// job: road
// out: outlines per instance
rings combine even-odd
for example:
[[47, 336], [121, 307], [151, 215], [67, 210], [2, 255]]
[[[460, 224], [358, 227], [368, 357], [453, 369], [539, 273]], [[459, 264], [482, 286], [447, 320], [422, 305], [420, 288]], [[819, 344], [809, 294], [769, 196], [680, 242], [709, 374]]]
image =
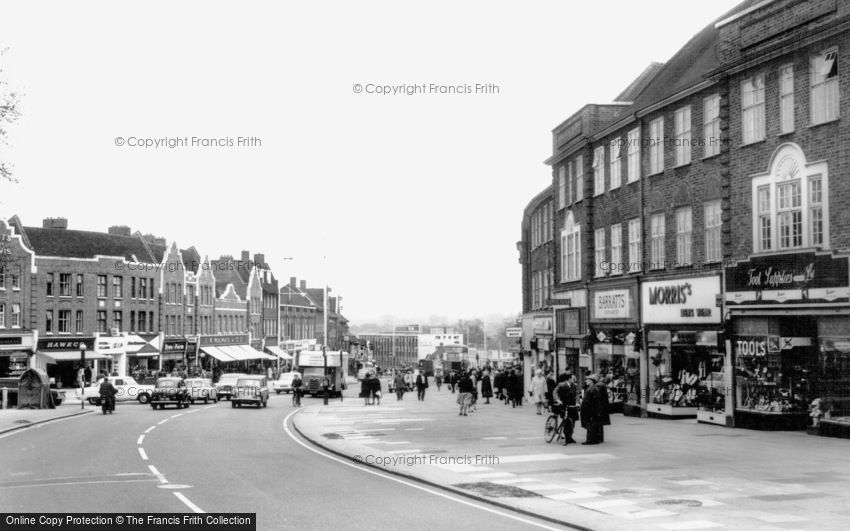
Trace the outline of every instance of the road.
[[[0, 512], [238, 512], [258, 513], [258, 529], [332, 529], [342, 526], [358, 529], [385, 529], [399, 524], [406, 529], [456, 529], [461, 525], [485, 526], [491, 530], [560, 528], [555, 525], [372, 471], [315, 449], [296, 436], [286, 419], [293, 411], [289, 395], [271, 396], [268, 409], [232, 409], [228, 403], [195, 405], [188, 409], [155, 410], [138, 404], [119, 404], [115, 415], [90, 414], [0, 436]], [[305, 404], [316, 403], [315, 399], [305, 399]]]

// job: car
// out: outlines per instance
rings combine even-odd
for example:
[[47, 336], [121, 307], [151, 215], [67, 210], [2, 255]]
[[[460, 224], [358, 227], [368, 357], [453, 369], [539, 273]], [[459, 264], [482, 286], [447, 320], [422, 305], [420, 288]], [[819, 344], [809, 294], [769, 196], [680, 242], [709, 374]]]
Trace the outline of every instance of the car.
[[300, 379], [301, 375], [299, 372], [295, 371], [282, 373], [278, 379], [272, 381], [272, 389], [278, 394], [292, 392], [292, 382], [296, 376]]
[[241, 378], [248, 377], [248, 375], [244, 373], [225, 373], [220, 376], [219, 381], [214, 385], [219, 399], [230, 399], [232, 394], [232, 389], [235, 385], [238, 379]]
[[[109, 376], [109, 380], [116, 389], [115, 402], [127, 402], [137, 400], [142, 404], [147, 404], [150, 400], [154, 387], [153, 385], [149, 385], [139, 384], [132, 376]], [[93, 405], [100, 406], [100, 386], [104, 378], [100, 378], [92, 385], [83, 389], [83, 398]], [[80, 399], [80, 390], [76, 389], [76, 397]]]
[[178, 409], [190, 406], [190, 402], [189, 392], [184, 380], [178, 377], [162, 377], [157, 380], [151, 396], [150, 404], [153, 409], [159, 408], [164, 409], [166, 405], [174, 404]]
[[267, 377], [257, 375], [255, 376], [245, 376], [238, 379], [235, 386], [232, 390], [231, 401], [232, 408], [240, 407], [244, 404], [255, 404], [259, 407], [267, 407], [269, 392], [267, 382]]
[[189, 393], [190, 401], [193, 405], [196, 400], [198, 401], [202, 400], [206, 405], [209, 401], [218, 402], [218, 395], [215, 387], [209, 378], [188, 378], [184, 380]]

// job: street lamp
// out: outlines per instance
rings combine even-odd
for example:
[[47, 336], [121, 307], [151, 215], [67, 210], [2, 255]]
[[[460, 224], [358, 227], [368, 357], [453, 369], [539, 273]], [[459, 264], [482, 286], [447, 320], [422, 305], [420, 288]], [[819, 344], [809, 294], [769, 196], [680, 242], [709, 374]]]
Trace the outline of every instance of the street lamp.
[[86, 344], [81, 342], [80, 347], [80, 356], [81, 366], [78, 372], [78, 379], [80, 383], [81, 410], [84, 409], [85, 399], [84, 395], [85, 375], [85, 366], [86, 362], [85, 358]]

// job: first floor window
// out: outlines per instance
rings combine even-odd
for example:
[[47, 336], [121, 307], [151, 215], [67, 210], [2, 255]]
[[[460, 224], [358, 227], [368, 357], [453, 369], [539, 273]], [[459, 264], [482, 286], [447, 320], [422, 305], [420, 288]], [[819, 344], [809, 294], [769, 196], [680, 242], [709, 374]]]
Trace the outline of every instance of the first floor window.
[[705, 249], [705, 258], [706, 262], [713, 262], [721, 260], [721, 227], [722, 223], [721, 216], [721, 200], [714, 200], [704, 204]]
[[642, 270], [641, 229], [641, 223], [639, 218], [629, 221], [628, 227], [629, 231], [629, 272], [638, 272]]
[[779, 245], [781, 249], [793, 248], [802, 246], [802, 218], [800, 181], [777, 184], [777, 203], [779, 238]]
[[107, 275], [98, 275], [97, 280], [97, 297], [107, 297]]
[[605, 236], [606, 228], [600, 228], [595, 231], [594, 236], [594, 248], [596, 271], [596, 276], [604, 276], [607, 270], [605, 262], [606, 240]]
[[622, 229], [621, 224], [616, 224], [611, 226], [611, 268], [609, 268], [612, 274], [621, 274], [625, 269], [622, 263]]
[[18, 303], [12, 303], [12, 312], [11, 319], [12, 317], [11, 326], [13, 328], [17, 328], [21, 327], [21, 305]]
[[809, 178], [809, 214], [811, 231], [810, 240], [812, 245], [818, 246], [822, 246], [824, 242], [823, 198], [822, 179], [818, 175]]
[[71, 273], [59, 273], [59, 296], [71, 296]]
[[45, 333], [53, 333], [53, 310], [47, 310], [45, 314]]
[[692, 241], [692, 207], [683, 207], [676, 210], [677, 230], [677, 265], [688, 265], [692, 263], [691, 243]]
[[650, 269], [661, 269], [664, 267], [665, 253], [665, 216], [662, 212], [651, 216], [650, 221], [650, 244], [651, 258]]
[[113, 327], [118, 329], [119, 331], [123, 331], [123, 315], [122, 311], [113, 311]]
[[97, 313], [97, 331], [101, 333], [107, 333], [107, 311], [98, 310]]
[[54, 278], [54, 274], [52, 273], [47, 273], [46, 276], [46, 296], [50, 296], [54, 295], [53, 286]]
[[82, 333], [84, 326], [83, 311], [77, 309], [75, 319], [75, 333]]
[[5, 315], [5, 307], [6, 309], [5, 303], [0, 303], [0, 328], [5, 328], [6, 324]]
[[136, 330], [136, 312], [134, 311], [130, 311], [129, 323], [130, 327], [130, 332], [135, 332]]
[[83, 274], [76, 274], [76, 297], [84, 297], [84, 278]]
[[11, 269], [11, 285], [13, 290], [17, 290], [20, 289], [20, 283], [21, 269], [19, 265], [14, 265]]
[[767, 251], [771, 249], [771, 234], [772, 236], [771, 223], [772, 219], [771, 214], [770, 186], [762, 186], [758, 188], [757, 196], [759, 248], [762, 251]]
[[71, 310], [58, 310], [58, 326], [57, 331], [60, 333], [70, 333], [70, 326]]

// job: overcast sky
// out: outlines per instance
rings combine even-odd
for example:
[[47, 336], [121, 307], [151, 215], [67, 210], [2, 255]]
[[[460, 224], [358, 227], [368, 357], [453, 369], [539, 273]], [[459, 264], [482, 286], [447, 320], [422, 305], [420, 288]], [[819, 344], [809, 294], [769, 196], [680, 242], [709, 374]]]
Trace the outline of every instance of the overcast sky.
[[[705, 25], [739, 2], [632, 1], [580, 2], [428, 1], [348, 1], [324, 2], [3, 2], [0, 6], [0, 46], [10, 48], [0, 61], [9, 85], [23, 93], [21, 120], [10, 130], [10, 147], [0, 147], [0, 155], [13, 161], [19, 184], [0, 183], [0, 215], [18, 214], [27, 226], [40, 226], [42, 217], [68, 217], [70, 229], [103, 230], [114, 223], [166, 237], [212, 258], [245, 250], [264, 253], [279, 280], [297, 276], [318, 287], [326, 279], [343, 298], [343, 312], [355, 323], [390, 315], [410, 321], [433, 314], [469, 318], [488, 313], [520, 313], [521, 283], [517, 248], [523, 207], [550, 182], [550, 170], [541, 162], [551, 154], [551, 130], [585, 103], [608, 103], [652, 61], [664, 61]], [[499, 93], [383, 95], [368, 92], [376, 86], [433, 85], [496, 84]], [[259, 138], [261, 146], [132, 148], [128, 143], [165, 138], [233, 139], [240, 137]]]

